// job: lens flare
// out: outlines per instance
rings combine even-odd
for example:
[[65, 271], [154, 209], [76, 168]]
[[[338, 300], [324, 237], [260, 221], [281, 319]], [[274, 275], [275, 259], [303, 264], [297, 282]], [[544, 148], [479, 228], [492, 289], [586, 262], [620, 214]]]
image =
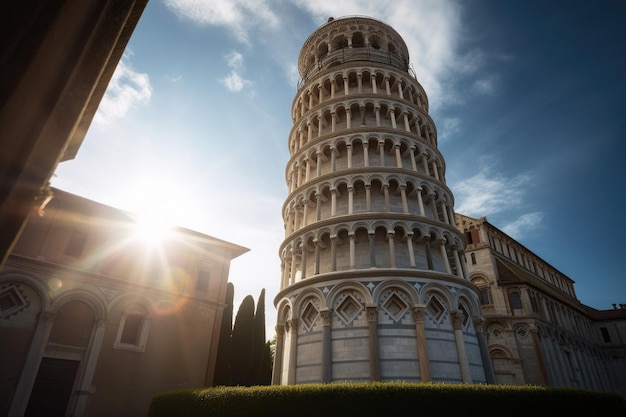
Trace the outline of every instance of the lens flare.
[[56, 278], [50, 278], [47, 283], [49, 292], [51, 298], [54, 298], [62, 289], [62, 282], [60, 279]]

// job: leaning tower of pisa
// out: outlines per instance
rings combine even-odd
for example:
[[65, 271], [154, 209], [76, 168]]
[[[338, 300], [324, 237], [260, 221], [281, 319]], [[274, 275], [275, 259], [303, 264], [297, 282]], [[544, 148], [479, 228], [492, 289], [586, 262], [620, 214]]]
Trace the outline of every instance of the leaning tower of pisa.
[[286, 236], [279, 250], [282, 270], [280, 290], [274, 301], [277, 309], [276, 350], [272, 384], [327, 383], [341, 381], [398, 381], [466, 383], [490, 383], [492, 372], [482, 331], [478, 297], [465, 269], [464, 240], [454, 223], [453, 196], [445, 181], [445, 161], [437, 146], [437, 128], [428, 113], [428, 97], [410, 67], [406, 43], [392, 27], [375, 19], [356, 16], [329, 20], [307, 39], [300, 52], [298, 65], [301, 78], [291, 112], [293, 127], [288, 139], [290, 157], [286, 169], [288, 192], [282, 211]]

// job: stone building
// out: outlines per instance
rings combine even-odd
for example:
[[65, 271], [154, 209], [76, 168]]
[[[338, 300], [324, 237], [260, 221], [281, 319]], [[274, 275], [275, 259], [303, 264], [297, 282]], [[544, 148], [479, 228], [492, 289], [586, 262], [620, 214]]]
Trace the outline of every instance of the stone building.
[[288, 194], [282, 209], [286, 236], [279, 250], [282, 270], [280, 290], [274, 301], [277, 308], [277, 341], [272, 384], [295, 384], [321, 382], [390, 380], [564, 386], [616, 392], [626, 396], [626, 305], [621, 304], [612, 310], [598, 311], [577, 301], [573, 281], [488, 222], [454, 213], [454, 195], [445, 183], [445, 160], [437, 148], [437, 130], [428, 112], [428, 97], [411, 70], [407, 48], [397, 31], [379, 21], [365, 17], [331, 18], [307, 39], [300, 52], [298, 65], [301, 78], [292, 107], [293, 126], [288, 139], [290, 158], [285, 169]]
[[127, 213], [53, 188], [53, 197], [42, 216], [32, 213], [12, 252], [0, 272], [0, 365], [0, 416], [144, 416], [154, 394], [177, 389], [212, 385], [222, 312], [224, 308], [230, 261], [249, 249], [183, 228], [173, 228], [159, 239], [143, 240], [137, 232], [137, 219]]
[[470, 279], [478, 288], [487, 341], [497, 383], [518, 385], [525, 384], [573, 387], [616, 392], [626, 397], [626, 305], [614, 306], [613, 310], [599, 311], [579, 303], [574, 288], [574, 281], [560, 272], [522, 245], [491, 224], [484, 217], [477, 219], [456, 213], [456, 221], [466, 240], [466, 254]]
[[445, 182], [446, 163], [437, 146], [437, 130], [430, 116], [427, 95], [411, 70], [406, 44], [395, 30], [384, 23], [367, 17], [331, 18], [305, 41], [297, 61], [301, 78], [292, 107], [293, 126], [288, 139], [290, 157], [286, 170], [288, 195], [282, 209], [286, 236], [280, 248], [282, 273], [280, 290], [274, 301], [277, 308], [277, 339], [273, 384], [297, 384], [314, 382], [392, 380], [471, 383], [490, 383], [494, 380], [483, 332], [478, 292], [469, 279], [464, 256], [465, 240], [455, 224], [453, 194]]

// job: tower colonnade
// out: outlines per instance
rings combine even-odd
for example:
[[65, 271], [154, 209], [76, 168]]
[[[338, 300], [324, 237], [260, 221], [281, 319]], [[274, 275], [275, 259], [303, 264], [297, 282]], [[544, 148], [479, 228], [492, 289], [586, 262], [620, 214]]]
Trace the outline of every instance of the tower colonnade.
[[432, 188], [428, 182], [419, 182], [401, 175], [365, 175], [353, 174], [337, 180], [330, 178], [310, 183], [292, 195], [287, 205], [283, 206], [283, 215], [287, 232], [292, 233], [314, 222], [342, 215], [349, 215], [367, 212], [392, 212], [415, 215], [435, 219], [455, 227], [453, 212], [453, 201], [448, 189]]
[[[318, 78], [318, 82], [308, 84], [300, 89], [294, 101], [292, 117], [295, 123], [298, 115], [303, 115], [306, 111], [323, 102], [344, 96], [351, 96], [355, 94], [372, 94], [377, 96], [382, 93], [388, 96], [395, 96], [403, 100], [408, 101], [418, 109], [427, 114], [428, 110], [428, 102], [423, 88], [414, 82], [415, 78], [412, 73], [408, 78], [398, 73], [387, 71], [383, 68], [361, 66], [352, 68], [348, 68], [337, 71], [326, 72]], [[344, 63], [350, 59], [342, 59]]]
[[365, 97], [348, 101], [344, 100], [335, 100], [329, 104], [332, 106], [321, 109], [315, 109], [296, 122], [292, 130], [290, 144], [292, 149], [296, 150], [315, 139], [325, 134], [337, 132], [343, 130], [368, 126], [384, 127], [402, 130], [414, 134], [419, 138], [436, 147], [436, 136], [434, 125], [428, 116], [409, 110], [406, 104], [396, 103], [389, 100], [383, 100]]
[[366, 138], [357, 133], [347, 137], [342, 136], [329, 141], [318, 141], [297, 153], [291, 159], [287, 167], [287, 182], [290, 193], [303, 184], [326, 174], [332, 174], [339, 170], [375, 167], [405, 169], [433, 178], [443, 184], [445, 183], [445, 163], [438, 151], [414, 144], [405, 139], [387, 135], [370, 135]]
[[282, 211], [286, 236], [279, 249], [281, 265], [280, 290], [274, 301], [278, 312], [273, 384], [293, 384], [318, 382], [392, 380], [474, 383], [494, 382], [483, 334], [477, 288], [468, 280], [464, 238], [455, 225], [454, 196], [445, 183], [445, 160], [437, 148], [437, 130], [428, 112], [428, 97], [409, 67], [408, 49], [399, 34], [385, 23], [366, 17], [331, 19], [308, 38], [300, 53], [298, 64], [302, 79], [292, 106], [293, 127], [288, 139], [289, 158], [285, 176], [288, 192]]

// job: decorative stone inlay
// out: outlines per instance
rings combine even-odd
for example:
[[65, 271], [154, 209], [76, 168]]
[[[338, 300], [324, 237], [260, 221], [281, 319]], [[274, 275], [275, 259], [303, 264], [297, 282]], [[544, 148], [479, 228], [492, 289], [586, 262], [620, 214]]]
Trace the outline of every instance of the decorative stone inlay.
[[397, 321], [401, 319], [407, 311], [408, 307], [407, 303], [403, 300], [395, 292], [383, 303], [382, 308], [394, 319], [392, 320]]
[[436, 297], [432, 297], [428, 303], [427, 310], [433, 321], [438, 322], [442, 319], [444, 315], [446, 310], [444, 306], [439, 301]]
[[363, 307], [352, 295], [348, 294], [345, 298], [341, 303], [337, 309], [337, 314], [345, 324], [348, 324], [354, 320], [361, 311], [362, 311]]
[[520, 327], [516, 330], [516, 334], [519, 339], [523, 339], [522, 340], [527, 338], [529, 333], [527, 329], [524, 327]]
[[315, 307], [311, 301], [308, 301], [303, 311], [301, 318], [306, 330], [310, 330], [314, 326], [318, 319], [320, 314], [316, 307]]
[[25, 309], [28, 305], [26, 300], [19, 290], [15, 285], [11, 285], [0, 290], [0, 317], [5, 318], [18, 313]]

